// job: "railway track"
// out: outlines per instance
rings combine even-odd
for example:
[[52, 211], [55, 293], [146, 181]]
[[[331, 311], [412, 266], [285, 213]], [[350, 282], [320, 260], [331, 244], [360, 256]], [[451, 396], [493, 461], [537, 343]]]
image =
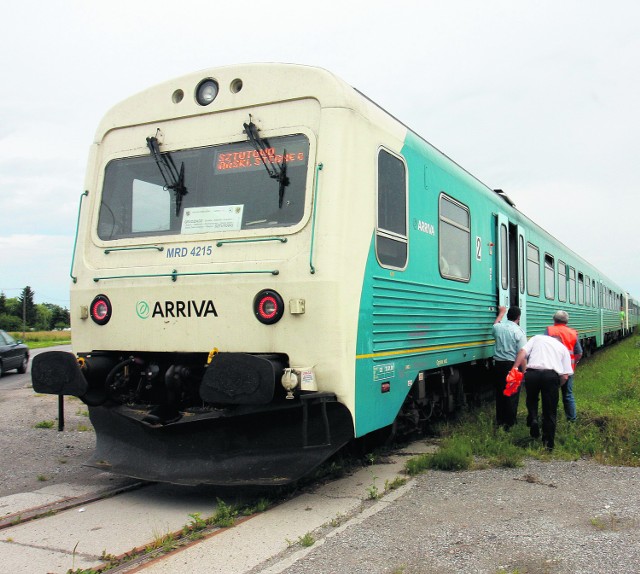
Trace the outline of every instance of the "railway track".
[[121, 486], [116, 488], [103, 490], [97, 492], [75, 497], [67, 497], [55, 502], [50, 503], [27, 509], [4, 516], [0, 521], [0, 530], [2, 530], [44, 517], [51, 516], [70, 509], [89, 504], [148, 486], [153, 483], [143, 482], [136, 482], [129, 485]]

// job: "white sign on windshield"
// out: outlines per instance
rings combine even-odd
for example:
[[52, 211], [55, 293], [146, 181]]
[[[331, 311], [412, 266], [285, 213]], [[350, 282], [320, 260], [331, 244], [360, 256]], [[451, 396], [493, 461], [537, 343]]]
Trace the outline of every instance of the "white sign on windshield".
[[230, 231], [237, 231], [241, 229], [243, 210], [244, 205], [227, 205], [225, 206], [210, 206], [187, 208], [184, 211], [181, 232], [183, 234], [191, 234], [211, 232]]

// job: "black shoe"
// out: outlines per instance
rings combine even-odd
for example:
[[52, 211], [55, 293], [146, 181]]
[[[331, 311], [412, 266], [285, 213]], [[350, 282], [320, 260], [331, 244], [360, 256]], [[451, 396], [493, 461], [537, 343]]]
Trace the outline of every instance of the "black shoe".
[[534, 438], [539, 438], [540, 434], [539, 425], [537, 420], [535, 420], [531, 422], [530, 427], [530, 436]]

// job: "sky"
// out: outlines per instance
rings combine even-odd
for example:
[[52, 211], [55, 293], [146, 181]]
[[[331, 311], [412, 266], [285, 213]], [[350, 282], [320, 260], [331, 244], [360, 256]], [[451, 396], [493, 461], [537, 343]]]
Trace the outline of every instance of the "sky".
[[24, 2], [12, 5], [11, 14], [3, 14], [3, 32], [0, 38], [0, 292], [16, 298], [27, 284], [35, 293], [35, 302], [69, 306], [70, 268], [78, 211], [89, 147], [102, 116], [116, 103], [155, 84], [201, 69], [250, 62], [288, 62], [324, 67], [356, 87], [491, 188], [502, 188], [524, 213], [636, 297], [640, 298], [640, 3], [635, 0], [442, 0], [336, 0], [284, 2], [196, 0], [110, 0], [106, 2], [52, 0], [41, 3]]

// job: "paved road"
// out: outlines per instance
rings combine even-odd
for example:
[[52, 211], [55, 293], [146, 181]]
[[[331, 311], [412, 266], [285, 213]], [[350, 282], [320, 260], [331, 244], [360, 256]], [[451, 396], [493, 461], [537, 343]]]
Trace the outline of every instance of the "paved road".
[[8, 390], [13, 390], [26, 387], [30, 387], [32, 383], [30, 370], [31, 366], [31, 362], [36, 355], [43, 352], [55, 350], [56, 351], [71, 351], [71, 345], [62, 345], [45, 348], [30, 350], [30, 362], [28, 370], [25, 374], [20, 374], [15, 371], [7, 372], [0, 380], [0, 392]]

